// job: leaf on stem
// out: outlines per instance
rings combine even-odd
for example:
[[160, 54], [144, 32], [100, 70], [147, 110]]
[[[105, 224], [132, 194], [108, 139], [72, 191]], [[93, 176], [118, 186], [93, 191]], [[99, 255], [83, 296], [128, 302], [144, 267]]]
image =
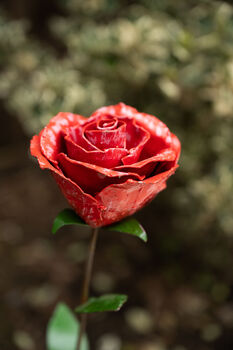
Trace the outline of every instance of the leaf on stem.
[[147, 235], [144, 229], [140, 224], [135, 218], [130, 217], [130, 218], [123, 219], [122, 221], [116, 223], [109, 226], [106, 226], [105, 229], [112, 231], [116, 231], [133, 235], [141, 239], [145, 242], [147, 242]]
[[59, 213], [55, 219], [53, 225], [52, 229], [52, 233], [54, 234], [62, 227], [66, 225], [82, 225], [89, 226], [71, 209], [65, 209]]
[[[59, 303], [56, 308], [48, 324], [46, 338], [47, 350], [75, 350], [77, 346], [78, 337], [80, 328], [78, 320], [74, 316], [68, 307], [64, 303]], [[82, 339], [81, 350], [89, 350], [88, 340], [85, 334]]]
[[98, 297], [94, 298], [94, 297], [90, 298], [87, 302], [77, 307], [75, 310], [78, 313], [91, 313], [100, 312], [115, 311], [119, 311], [123, 305], [127, 300], [128, 297], [126, 295], [114, 294], [108, 294]]

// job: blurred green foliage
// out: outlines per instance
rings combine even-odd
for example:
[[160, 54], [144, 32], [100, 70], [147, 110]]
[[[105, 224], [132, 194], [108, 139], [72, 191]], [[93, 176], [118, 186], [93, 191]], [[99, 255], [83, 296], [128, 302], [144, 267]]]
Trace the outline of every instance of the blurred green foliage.
[[[60, 111], [71, 111], [87, 116], [98, 107], [122, 101], [135, 107], [142, 111], [157, 115], [178, 135], [182, 143], [181, 167], [176, 177], [176, 186], [162, 198], [164, 206], [173, 207], [173, 227], [184, 236], [192, 233], [198, 236], [208, 234], [225, 234], [226, 238], [233, 234], [233, 164], [232, 159], [233, 139], [232, 135], [233, 125], [233, 9], [228, 3], [211, 1], [151, 0], [132, 1], [92, 0], [60, 0], [59, 4], [66, 15], [49, 19], [49, 27], [56, 40], [63, 43], [65, 49], [61, 56], [51, 44], [39, 41], [28, 34], [30, 24], [23, 21], [13, 21], [0, 14], [0, 96], [6, 107], [18, 117], [29, 134], [36, 132], [54, 115]], [[215, 261], [223, 258], [214, 256]]]
[[[28, 136], [39, 131], [58, 111], [68, 111], [88, 116], [98, 107], [122, 101], [139, 109], [157, 116], [180, 138], [182, 145], [180, 168], [168, 183], [168, 190], [162, 192], [149, 206], [137, 214], [148, 231], [149, 245], [137, 245], [137, 240], [122, 241], [113, 236], [104, 236], [99, 248], [103, 256], [96, 268], [101, 272], [93, 277], [93, 287], [96, 293], [113, 293], [116, 285], [125, 283], [133, 300], [144, 300], [143, 308], [135, 308], [133, 303], [126, 312], [126, 324], [137, 333], [148, 335], [148, 346], [133, 339], [124, 338], [122, 349], [167, 349], [165, 343], [169, 343], [169, 349], [232, 349], [233, 217], [233, 112], [233, 7], [225, 2], [205, 0], [116, 0], [51, 0], [61, 10], [47, 13], [42, 21], [48, 27], [35, 29], [32, 13], [25, 19], [12, 20], [13, 7], [27, 6], [31, 1], [6, 0], [9, 14], [0, 9], [0, 108], [18, 118]], [[12, 338], [18, 348], [28, 349], [39, 343], [43, 336], [37, 329], [43, 330], [45, 308], [60, 298], [63, 288], [71, 304], [76, 305], [77, 295], [77, 274], [73, 264], [84, 262], [87, 247], [83, 240], [73, 243], [72, 236], [59, 235], [60, 244], [48, 241], [44, 220], [35, 219], [38, 211], [42, 210], [41, 217], [47, 217], [56, 203], [51, 200], [50, 185], [26, 170], [7, 182], [2, 195], [2, 207], [10, 219], [0, 222], [4, 240], [9, 243], [8, 251], [3, 244], [2, 254], [7, 267], [2, 278], [7, 298], [2, 298], [3, 313], [1, 334], [5, 333], [9, 323], [4, 311], [8, 306], [16, 327]], [[114, 342], [120, 349], [121, 338], [105, 333], [101, 339], [101, 349], [109, 349]], [[94, 321], [92, 338], [96, 340], [103, 331], [102, 322]], [[122, 315], [116, 324], [115, 315], [111, 330], [120, 331]], [[31, 6], [35, 12], [48, 2], [35, 1]], [[31, 313], [33, 308], [40, 311], [35, 318], [36, 322], [31, 329]], [[16, 308], [15, 299], [23, 301], [29, 308]], [[39, 227], [27, 243], [36, 220]], [[43, 231], [47, 239], [37, 239]], [[19, 225], [21, 218], [25, 221], [24, 228]], [[161, 337], [153, 341], [153, 333]], [[19, 240], [25, 230], [25, 240]], [[25, 323], [30, 328], [21, 329]], [[37, 321], [41, 317], [41, 328]], [[12, 217], [16, 217], [15, 222], [11, 223]], [[23, 298], [20, 289], [25, 290]], [[45, 35], [49, 27], [49, 37]], [[137, 276], [132, 284], [132, 276]], [[22, 193], [25, 197], [22, 206]], [[20, 12], [29, 13], [29, 9]], [[36, 15], [40, 20], [40, 11]]]

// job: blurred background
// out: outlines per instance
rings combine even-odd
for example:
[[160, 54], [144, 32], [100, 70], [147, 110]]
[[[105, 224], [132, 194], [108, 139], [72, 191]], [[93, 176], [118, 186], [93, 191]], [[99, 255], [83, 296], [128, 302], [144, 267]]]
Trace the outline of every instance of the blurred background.
[[88, 331], [92, 350], [233, 350], [233, 174], [233, 8], [230, 1], [140, 0], [52, 0], [45, 2], [37, 0], [1, 0], [0, 11], [0, 120], [1, 124], [0, 151], [0, 254], [1, 258], [0, 281], [0, 349], [5, 350], [45, 350], [45, 331], [48, 320], [57, 302], [64, 301], [73, 309], [78, 303], [89, 234], [87, 230], [67, 228], [52, 237], [51, 227], [54, 216], [67, 205], [52, 179], [30, 159], [28, 150], [30, 137], [44, 126], [52, 116], [63, 110], [89, 116], [96, 108], [121, 101], [159, 117], [181, 139], [182, 151], [179, 171], [168, 181], [168, 189], [136, 215], [149, 234], [149, 241], [146, 245], [134, 238], [111, 232], [102, 232], [98, 243], [91, 294], [120, 292], [129, 294], [129, 301], [121, 312], [90, 316]]

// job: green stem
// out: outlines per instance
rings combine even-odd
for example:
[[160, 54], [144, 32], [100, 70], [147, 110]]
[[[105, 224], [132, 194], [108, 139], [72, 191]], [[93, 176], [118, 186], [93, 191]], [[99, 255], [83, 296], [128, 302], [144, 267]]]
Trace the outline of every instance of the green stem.
[[[89, 297], [89, 293], [91, 277], [92, 273], [94, 258], [96, 248], [96, 244], [98, 236], [98, 233], [99, 229], [97, 228], [93, 228], [92, 231], [92, 235], [87, 260], [85, 274], [81, 298], [81, 304], [82, 304], [86, 303]], [[81, 343], [83, 335], [85, 332], [87, 320], [87, 314], [83, 313], [81, 316], [80, 330], [77, 347], [77, 350], [81, 350]]]

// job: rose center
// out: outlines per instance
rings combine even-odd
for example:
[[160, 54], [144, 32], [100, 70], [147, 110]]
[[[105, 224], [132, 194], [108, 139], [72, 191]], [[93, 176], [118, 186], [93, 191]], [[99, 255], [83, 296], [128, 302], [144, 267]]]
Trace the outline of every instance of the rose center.
[[108, 117], [104, 117], [102, 118], [97, 121], [97, 125], [96, 125], [98, 130], [112, 130], [117, 128], [118, 124], [118, 120], [115, 118]]

